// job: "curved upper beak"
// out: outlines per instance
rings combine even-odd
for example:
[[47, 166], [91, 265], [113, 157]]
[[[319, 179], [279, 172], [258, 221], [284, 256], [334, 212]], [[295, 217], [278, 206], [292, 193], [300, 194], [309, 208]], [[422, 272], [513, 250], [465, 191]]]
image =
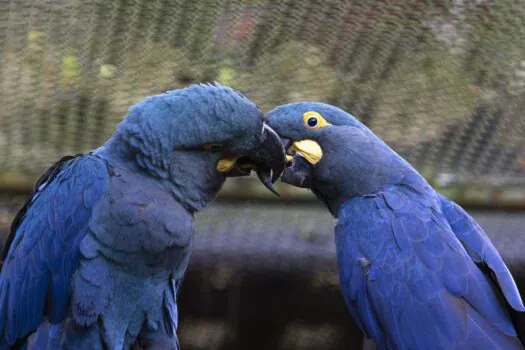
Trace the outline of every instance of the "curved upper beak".
[[278, 180], [284, 169], [286, 162], [286, 154], [280, 138], [276, 132], [267, 125], [263, 123], [263, 129], [260, 146], [254, 150], [253, 154], [249, 155], [249, 157], [254, 163], [258, 177], [263, 184], [271, 191], [277, 195], [279, 195], [273, 187], [273, 183]]
[[276, 132], [267, 125], [263, 123], [263, 129], [261, 135], [261, 142], [256, 148], [240, 157], [232, 158], [226, 158], [219, 161], [216, 168], [221, 172], [225, 172], [227, 177], [242, 176], [246, 176], [250, 174], [251, 170], [255, 170], [260, 181], [271, 191], [277, 195], [279, 195], [277, 191], [273, 188], [273, 183], [277, 181], [284, 169], [286, 162], [286, 153], [280, 138]]

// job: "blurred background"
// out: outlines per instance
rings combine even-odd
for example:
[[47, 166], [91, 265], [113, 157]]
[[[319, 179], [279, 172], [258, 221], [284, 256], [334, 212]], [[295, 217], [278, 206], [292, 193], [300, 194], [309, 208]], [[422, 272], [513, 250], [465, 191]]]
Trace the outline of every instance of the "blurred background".
[[[192, 83], [218, 81], [240, 90], [266, 111], [279, 104], [307, 99], [335, 104], [354, 114], [418, 168], [437, 189], [465, 206], [488, 232], [525, 291], [525, 258], [521, 252], [525, 218], [525, 115], [525, 0], [430, 1], [420, 0], [335, 1], [291, 0], [276, 1], [218, 0], [0, 0], [0, 234], [4, 236], [12, 219], [37, 177], [62, 155], [85, 152], [104, 143], [130, 106], [148, 95], [187, 86]], [[199, 214], [194, 253], [180, 298], [180, 336], [183, 349], [358, 349], [362, 341], [339, 292], [333, 237], [333, 219], [309, 192], [280, 184], [281, 199], [274, 198], [253, 178], [229, 179], [216, 204]]]

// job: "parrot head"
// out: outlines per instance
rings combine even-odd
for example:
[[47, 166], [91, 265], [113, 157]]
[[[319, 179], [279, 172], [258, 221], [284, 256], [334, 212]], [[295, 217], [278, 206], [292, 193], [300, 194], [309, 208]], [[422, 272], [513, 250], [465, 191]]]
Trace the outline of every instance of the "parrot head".
[[315, 102], [297, 102], [277, 107], [267, 114], [267, 124], [280, 135], [287, 154], [287, 164], [281, 178], [283, 182], [300, 187], [312, 189], [315, 195], [326, 204], [335, 217], [340, 205], [353, 196], [369, 194], [379, 190], [384, 185], [398, 181], [414, 170], [407, 163], [363, 124], [350, 114], [341, 109], [331, 105]]
[[128, 159], [142, 169], [165, 183], [177, 198], [192, 210], [198, 210], [216, 195], [227, 177], [248, 176], [253, 169], [266, 187], [276, 193], [272, 185], [279, 177], [285, 165], [285, 152], [279, 137], [264, 121], [265, 117], [262, 111], [253, 103], [237, 91], [219, 84], [199, 84], [149, 97], [130, 108], [127, 116], [118, 126], [116, 132], [104, 147], [107, 153], [119, 153], [119, 157]]

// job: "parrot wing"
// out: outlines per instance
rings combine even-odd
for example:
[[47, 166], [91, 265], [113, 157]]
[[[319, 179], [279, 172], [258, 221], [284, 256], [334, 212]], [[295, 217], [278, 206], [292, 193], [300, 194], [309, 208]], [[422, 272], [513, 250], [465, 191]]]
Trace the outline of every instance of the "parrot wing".
[[376, 194], [354, 198], [344, 204], [340, 211], [336, 232], [338, 262], [343, 293], [351, 312], [361, 328], [384, 349], [397, 348], [440, 349], [448, 348], [522, 348], [504, 304], [493, 283], [477, 266], [452, 229], [441, 209], [440, 197], [430, 188], [411, 185], [396, 185]]
[[510, 306], [517, 311], [525, 311], [524, 306], [515, 282], [511, 274], [502, 258], [484, 231], [474, 220], [470, 215], [463, 210], [460, 206], [441, 195], [439, 195], [443, 213], [454, 233], [464, 246], [472, 259], [477, 264], [484, 265], [488, 267], [495, 276], [495, 281], [499, 286]]
[[89, 155], [81, 155], [62, 159], [47, 171], [38, 181], [32, 194], [13, 222], [9, 238], [2, 257], [5, 258], [0, 275], [0, 348], [22, 339], [39, 326], [45, 315], [51, 323], [58, 323], [66, 316], [69, 300], [70, 282], [79, 260], [79, 244], [86, 234], [93, 208], [106, 192], [109, 178], [108, 169], [104, 161], [97, 157]]
[[493, 283], [498, 286], [501, 292], [504, 296], [509, 306], [509, 310], [518, 336], [522, 342], [525, 342], [525, 309], [519, 291], [513, 278], [502, 258], [488, 237], [483, 230], [474, 220], [470, 215], [457, 204], [443, 196], [439, 195], [443, 213], [452, 229], [467, 251], [475, 263], [491, 277]]

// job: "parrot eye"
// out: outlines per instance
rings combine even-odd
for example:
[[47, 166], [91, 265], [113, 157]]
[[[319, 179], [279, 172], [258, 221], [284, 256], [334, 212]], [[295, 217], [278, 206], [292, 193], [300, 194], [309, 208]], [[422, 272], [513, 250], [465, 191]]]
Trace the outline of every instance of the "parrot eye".
[[312, 130], [316, 130], [326, 126], [331, 125], [331, 124], [326, 121], [319, 113], [313, 111], [309, 111], [303, 114], [304, 123], [305, 127]]
[[308, 127], [313, 128], [315, 128], [318, 124], [318, 119], [315, 117], [309, 117], [307, 121], [307, 123]]
[[207, 151], [217, 151], [222, 149], [223, 147], [223, 145], [219, 144], [206, 144], [202, 147]]

